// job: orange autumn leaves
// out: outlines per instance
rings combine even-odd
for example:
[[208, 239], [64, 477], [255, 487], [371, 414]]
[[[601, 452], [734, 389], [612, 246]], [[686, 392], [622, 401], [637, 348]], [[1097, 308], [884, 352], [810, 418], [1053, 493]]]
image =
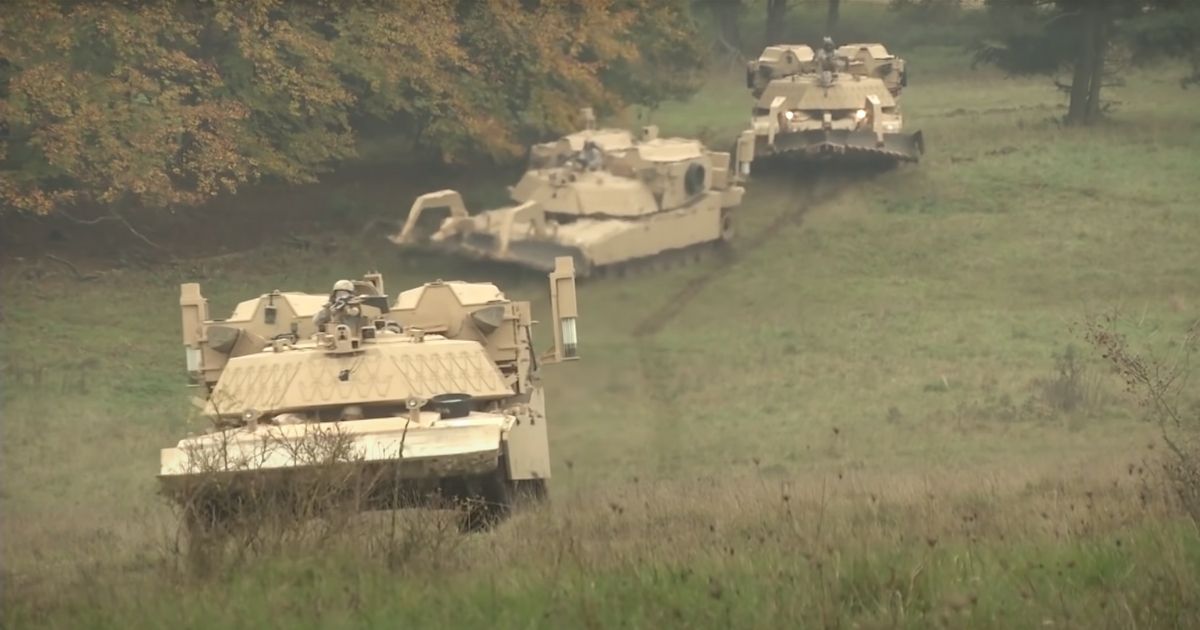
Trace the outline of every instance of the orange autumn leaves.
[[[449, 161], [477, 158], [506, 159], [521, 155], [527, 142], [571, 127], [582, 104], [610, 109], [685, 92], [697, 67], [686, 6], [647, 0], [486, 0], [469, 4], [449, 0], [291, 3], [280, 0], [219, 0], [149, 3], [28, 1], [11, 5], [0, 18], [1, 159], [0, 200], [5, 211], [49, 213], [78, 204], [165, 207], [196, 204], [264, 178], [304, 183], [355, 152], [355, 125], [364, 120], [382, 122]], [[685, 52], [664, 60], [663, 47]]]

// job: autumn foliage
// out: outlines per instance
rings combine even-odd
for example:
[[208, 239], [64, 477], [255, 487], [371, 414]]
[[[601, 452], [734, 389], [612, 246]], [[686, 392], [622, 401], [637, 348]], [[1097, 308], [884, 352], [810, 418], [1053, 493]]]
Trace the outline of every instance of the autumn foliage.
[[356, 128], [365, 121], [384, 124], [448, 161], [478, 158], [505, 159], [520, 155], [528, 142], [573, 125], [580, 105], [610, 110], [632, 103], [647, 103], [691, 90], [699, 59], [686, 2], [650, 0], [482, 0], [478, 2], [385, 0], [355, 2], [260, 0], [180, 0], [149, 3], [29, 0], [10, 4], [0, 16], [0, 143], [2, 212], [50, 213], [80, 204], [118, 208], [193, 205], [264, 178], [303, 183], [356, 151]]

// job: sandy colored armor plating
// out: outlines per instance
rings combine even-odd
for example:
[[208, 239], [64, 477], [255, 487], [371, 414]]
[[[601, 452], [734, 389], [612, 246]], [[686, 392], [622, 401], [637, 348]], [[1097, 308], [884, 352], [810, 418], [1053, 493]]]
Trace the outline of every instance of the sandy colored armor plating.
[[740, 135], [736, 156], [741, 163], [749, 163], [756, 157], [793, 153], [812, 156], [853, 154], [870, 155], [901, 161], [918, 161], [925, 148], [921, 132], [905, 133], [898, 98], [907, 81], [906, 63], [878, 43], [855, 43], [816, 53], [808, 45], [767, 46], [760, 58], [747, 64], [746, 83], [756, 100], [750, 128]]
[[[509, 262], [549, 272], [556, 257], [570, 256], [580, 276], [702, 245], [719, 243], [733, 236], [733, 210], [740, 205], [744, 189], [739, 185], [740, 175], [729, 153], [709, 151], [698, 140], [659, 137], [657, 127], [645, 127], [638, 136], [627, 130], [596, 128], [590, 110], [583, 110], [587, 128], [552, 142], [532, 146], [528, 171], [508, 190], [514, 205], [470, 215], [459, 193], [449, 189], [425, 194], [414, 200], [401, 230], [390, 238], [398, 245], [435, 247], [471, 257]], [[444, 209], [449, 215], [431, 229], [421, 227], [434, 209]]]
[[[167, 494], [182, 496], [200, 480], [216, 475], [229, 476], [232, 486], [278, 476], [298, 476], [318, 465], [387, 466], [389, 478], [436, 485], [438, 481], [496, 476], [509, 482], [532, 480], [544, 483], [551, 475], [544, 390], [538, 375], [544, 365], [578, 359], [577, 318], [573, 259], [560, 256], [549, 276], [554, 347], [541, 358], [534, 354], [530, 303], [510, 300], [495, 284], [437, 280], [400, 293], [393, 302], [383, 292], [383, 278], [375, 272], [354, 283], [355, 295], [331, 307], [331, 296], [276, 291], [239, 303], [227, 320], [213, 320], [197, 283], [181, 286], [183, 337], [190, 379], [204, 393], [202, 406], [214, 429], [161, 450], [160, 480]], [[456, 414], [439, 405], [447, 394], [467, 401]], [[318, 328], [312, 316], [330, 308], [328, 323]], [[336, 451], [312, 447], [324, 443], [340, 444]]]

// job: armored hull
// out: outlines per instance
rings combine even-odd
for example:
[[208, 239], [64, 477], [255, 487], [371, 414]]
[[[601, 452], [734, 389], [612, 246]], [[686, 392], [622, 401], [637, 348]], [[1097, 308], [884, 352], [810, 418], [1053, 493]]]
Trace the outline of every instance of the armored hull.
[[[181, 300], [189, 371], [196, 385], [206, 392], [201, 414], [212, 428], [161, 450], [159, 480], [162, 492], [183, 508], [189, 527], [207, 530], [240, 514], [253, 514], [267, 504], [306, 514], [314, 503], [347, 498], [355, 509], [397, 508], [421, 503], [434, 495], [475, 505], [465, 513], [465, 527], [476, 528], [506, 515], [518, 488], [544, 495], [550, 467], [543, 389], [536, 375], [540, 365], [576, 358], [574, 276], [570, 259], [559, 257], [550, 275], [555, 342], [553, 351], [537, 360], [532, 357], [529, 304], [509, 301], [492, 283], [433, 282], [401, 294], [393, 304], [382, 293], [382, 277], [357, 284], [367, 295], [324, 299], [318, 295], [274, 292], [240, 304], [230, 319], [211, 320], [197, 285], [184, 285]], [[301, 323], [314, 329], [307, 339], [300, 338]]]
[[904, 63], [877, 44], [851, 44], [826, 55], [814, 55], [811, 48], [802, 45], [769, 47], [758, 60], [749, 64], [746, 82], [756, 99], [750, 128], [743, 133], [743, 144], [753, 147], [752, 156], [737, 156], [742, 161], [786, 155], [820, 159], [860, 159], [917, 162], [924, 151], [924, 138], [920, 131], [905, 133], [898, 98], [908, 79]]
[[[719, 195], [707, 195], [682, 207], [637, 218], [578, 218], [567, 222], [550, 224], [546, 231], [540, 233], [533, 222], [513, 222], [510, 231], [497, 227], [502, 224], [495, 220], [504, 210], [489, 211], [476, 216], [485, 229], [465, 231], [450, 237], [431, 242], [430, 246], [439, 250], [478, 259], [500, 261], [542, 271], [552, 270], [555, 258], [568, 255], [574, 259], [581, 276], [601, 275], [660, 258], [699, 251], [726, 241], [732, 234], [732, 218], [723, 206]], [[489, 222], [497, 229], [487, 229]], [[505, 243], [505, 233], [510, 235]]]
[[[556, 257], [570, 256], [580, 276], [598, 275], [657, 260], [692, 255], [732, 238], [735, 210], [740, 204], [744, 190], [736, 181], [728, 153], [707, 151], [698, 141], [676, 138], [659, 139], [651, 126], [637, 139], [630, 132], [612, 129], [588, 129], [533, 148], [529, 171], [508, 191], [515, 205], [469, 215], [458, 192], [447, 190], [422, 195], [414, 202], [402, 230], [391, 239], [400, 246], [432, 248], [478, 259], [510, 263], [538, 270], [550, 270]], [[450, 215], [430, 231], [420, 229], [422, 214], [444, 207]]]
[[420, 505], [431, 496], [466, 499], [465, 488], [494, 478], [499, 485], [512, 475], [504, 459], [505, 444], [516, 418], [500, 414], [474, 413], [459, 419], [441, 420], [435, 415], [421, 419], [422, 424], [414, 427], [408, 416], [282, 427], [268, 425], [226, 430], [216, 434], [182, 440], [176, 447], [162, 450], [160, 482], [163, 493], [180, 504], [202, 513], [226, 510], [233, 505], [247, 506], [262, 502], [278, 504], [280, 497], [305, 503], [315, 496], [352, 495], [358, 509], [395, 509]]

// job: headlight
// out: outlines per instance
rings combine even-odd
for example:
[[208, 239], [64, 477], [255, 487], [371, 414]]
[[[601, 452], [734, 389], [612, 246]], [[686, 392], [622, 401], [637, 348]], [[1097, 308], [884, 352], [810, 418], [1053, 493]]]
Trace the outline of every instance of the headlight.
[[575, 317], [563, 317], [561, 320], [561, 334], [563, 342], [563, 354], [564, 358], [573, 358], [578, 356], [578, 341], [576, 319]]
[[855, 112], [855, 117], [856, 121], [863, 121], [867, 117], [867, 113], [864, 109], [860, 109]]
[[794, 112], [793, 112], [789, 110], [784, 112], [784, 117], [789, 121], [793, 120], [794, 116], [795, 116]]
[[196, 373], [201, 370], [202, 358], [202, 354], [200, 348], [192, 347], [185, 347], [185, 359], [187, 372], [192, 373]]

